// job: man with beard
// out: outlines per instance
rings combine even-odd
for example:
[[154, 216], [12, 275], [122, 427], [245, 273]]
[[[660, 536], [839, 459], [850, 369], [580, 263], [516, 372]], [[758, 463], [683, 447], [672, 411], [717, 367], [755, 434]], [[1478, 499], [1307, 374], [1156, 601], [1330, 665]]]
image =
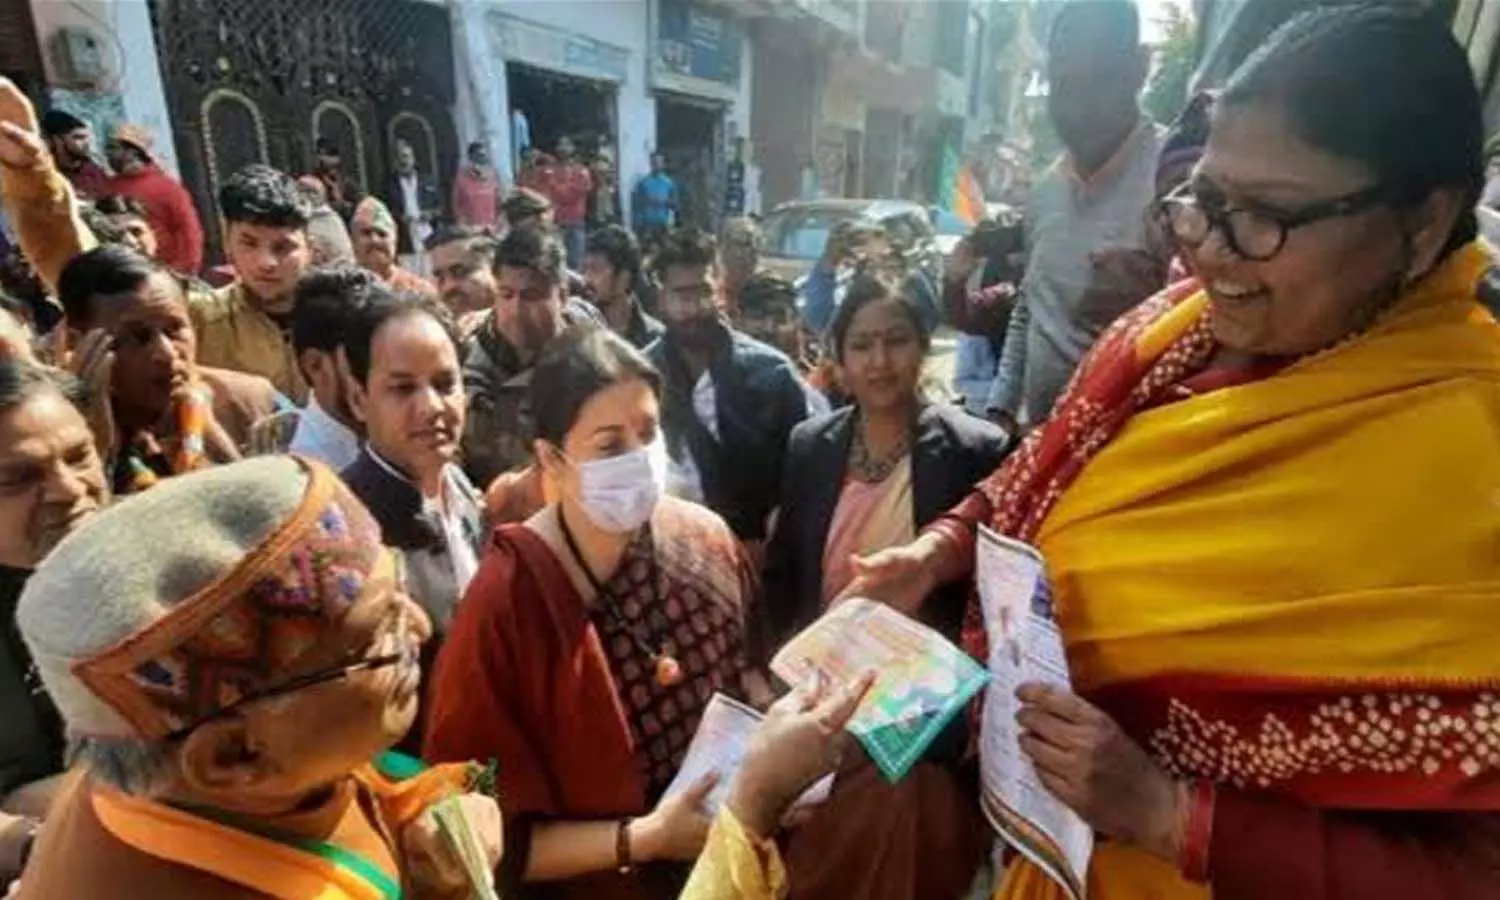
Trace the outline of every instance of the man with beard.
[[328, 205], [346, 222], [350, 219], [361, 193], [357, 185], [345, 175], [342, 167], [340, 147], [330, 138], [319, 138], [316, 143], [317, 165], [312, 175], [323, 184]]
[[1161, 287], [1165, 272], [1143, 279], [1135, 275], [1159, 267], [1130, 264], [1137, 259], [1154, 259], [1149, 243], [1147, 210], [1153, 200], [1162, 131], [1140, 112], [1138, 97], [1148, 71], [1150, 54], [1139, 42], [1139, 12], [1133, 0], [1068, 0], [1053, 21], [1048, 54], [1048, 111], [1066, 153], [1036, 186], [1026, 208], [1028, 261], [1019, 299], [1009, 320], [998, 374], [985, 406], [990, 417], [1014, 434], [1019, 424], [1044, 420], [1084, 354], [1109, 324]]
[[[546, 229], [513, 229], [496, 247], [471, 237], [467, 251], [473, 260], [492, 260], [491, 265], [466, 273], [461, 290], [474, 293], [487, 292], [492, 306], [467, 341], [464, 352], [463, 376], [468, 398], [467, 422], [462, 446], [465, 468], [472, 482], [483, 490], [502, 474], [531, 466], [535, 425], [529, 399], [530, 372], [543, 348], [567, 327], [598, 321], [586, 304], [564, 298], [564, 250], [556, 235]], [[450, 290], [458, 290], [453, 272], [438, 271], [447, 302]], [[447, 258], [434, 253], [435, 262]]]
[[268, 378], [277, 389], [299, 403], [305, 402], [307, 392], [290, 339], [291, 319], [296, 283], [309, 264], [310, 250], [307, 233], [310, 211], [291, 177], [262, 164], [249, 165], [230, 177], [219, 191], [220, 213], [225, 225], [225, 253], [237, 277], [235, 282], [204, 297], [194, 297], [192, 316], [198, 342], [198, 361], [205, 365], [251, 373]]
[[89, 125], [77, 116], [59, 109], [52, 109], [44, 115], [41, 123], [43, 136], [57, 166], [81, 198], [94, 199], [109, 193], [110, 176], [92, 157], [93, 136]]
[[58, 274], [69, 259], [96, 243], [80, 217], [75, 190], [58, 166], [57, 158], [49, 152], [33, 105], [17, 85], [8, 79], [0, 76], [0, 199], [21, 254], [48, 290], [54, 290]]
[[272, 417], [256, 430], [266, 432], [254, 441], [256, 452], [292, 452], [322, 461], [338, 472], [352, 464], [359, 455], [362, 432], [348, 401], [348, 387], [340, 374], [337, 359], [351, 322], [380, 286], [374, 273], [352, 266], [338, 266], [309, 271], [298, 281], [292, 318], [292, 340], [302, 375], [310, 387], [307, 405], [299, 410], [290, 410]]
[[63, 777], [65, 741], [62, 724], [51, 698], [40, 687], [30, 655], [22, 641], [15, 623], [16, 605], [30, 573], [62, 538], [103, 505], [107, 497], [104, 472], [88, 425], [80, 410], [83, 399], [82, 385], [67, 376], [24, 361], [0, 360], [0, 718], [6, 725], [0, 732], [0, 850], [0, 886], [18, 876], [37, 831]]
[[791, 429], [825, 403], [798, 375], [795, 365], [782, 352], [732, 329], [725, 316], [716, 243], [711, 236], [693, 229], [668, 233], [652, 262], [659, 285], [658, 312], [666, 326], [666, 334], [646, 352], [663, 376], [662, 420], [671, 459], [669, 490], [677, 496], [703, 503], [723, 517], [741, 539], [753, 548], [766, 538], [768, 519], [778, 495], [785, 447]]
[[592, 301], [609, 327], [639, 349], [644, 349], [660, 337], [665, 329], [661, 322], [646, 313], [638, 296], [638, 291], [643, 279], [641, 249], [634, 235], [620, 225], [609, 225], [594, 232], [589, 236], [584, 261], [584, 274]]
[[398, 232], [396, 221], [383, 201], [374, 197], [366, 197], [355, 207], [351, 228], [355, 261], [395, 291], [423, 294], [434, 294], [438, 291], [432, 282], [397, 265]]
[[193, 198], [181, 184], [161, 168], [153, 153], [154, 137], [145, 127], [122, 123], [113, 129], [106, 147], [106, 156], [116, 175], [110, 182], [110, 192], [135, 198], [144, 209], [158, 242], [157, 259], [176, 271], [195, 276], [200, 273], [203, 263], [204, 234]]

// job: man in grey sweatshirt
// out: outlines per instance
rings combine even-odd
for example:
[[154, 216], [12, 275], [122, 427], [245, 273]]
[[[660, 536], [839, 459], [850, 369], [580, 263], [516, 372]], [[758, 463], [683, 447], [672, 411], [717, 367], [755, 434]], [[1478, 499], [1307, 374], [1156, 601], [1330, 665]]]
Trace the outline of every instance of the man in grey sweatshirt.
[[1049, 114], [1067, 152], [1035, 187], [1026, 210], [1028, 263], [1018, 302], [1008, 326], [998, 374], [986, 405], [990, 417], [1011, 431], [1045, 420], [1084, 354], [1112, 321], [1162, 286], [1141, 275], [1153, 269], [1146, 231], [1162, 132], [1140, 112], [1138, 97], [1148, 71], [1149, 55], [1140, 42], [1138, 10], [1132, 0], [1069, 0], [1055, 18], [1049, 41]]

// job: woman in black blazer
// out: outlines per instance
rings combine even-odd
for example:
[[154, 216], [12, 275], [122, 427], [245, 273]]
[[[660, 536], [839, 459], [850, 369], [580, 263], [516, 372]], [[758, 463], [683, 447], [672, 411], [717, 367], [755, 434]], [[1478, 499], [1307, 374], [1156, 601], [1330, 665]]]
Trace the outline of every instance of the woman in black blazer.
[[[772, 652], [817, 617], [853, 577], [851, 557], [901, 544], [958, 502], [999, 465], [1008, 444], [1002, 430], [955, 407], [924, 402], [918, 390], [930, 338], [918, 307], [893, 283], [866, 274], [855, 278], [830, 327], [829, 342], [853, 406], [802, 423], [790, 434], [777, 523], [767, 549], [761, 627]], [[959, 762], [965, 739], [961, 720], [933, 745], [926, 756], [899, 784], [889, 785], [862, 752], [850, 753], [837, 777], [833, 794], [793, 836], [787, 854], [792, 899], [834, 896], [859, 900], [955, 900], [965, 895], [989, 844], [972, 774]], [[966, 598], [961, 592], [932, 596], [922, 611], [923, 620], [957, 642]]]

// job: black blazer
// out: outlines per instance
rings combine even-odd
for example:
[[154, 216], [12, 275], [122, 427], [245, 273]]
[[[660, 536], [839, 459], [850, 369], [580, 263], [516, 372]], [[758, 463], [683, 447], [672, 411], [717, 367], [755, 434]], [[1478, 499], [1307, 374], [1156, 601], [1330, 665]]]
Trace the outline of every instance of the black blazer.
[[[393, 172], [388, 178], [386, 204], [397, 225], [398, 254], [403, 255], [413, 254], [422, 252], [424, 248], [413, 245], [409, 229], [410, 221], [404, 210], [405, 201], [399, 176]], [[423, 214], [430, 217], [438, 216], [444, 207], [437, 187], [424, 171], [417, 171], [417, 186], [418, 202]]]
[[698, 419], [692, 403], [695, 381], [689, 374], [675, 340], [666, 333], [644, 352], [663, 375], [662, 423], [672, 459], [681, 460], [684, 447], [691, 453], [702, 483], [705, 505], [720, 515], [743, 542], [765, 539], [765, 524], [775, 504], [789, 434], [808, 417], [808, 390], [792, 362], [780, 351], [725, 326], [710, 363], [719, 435], [717, 440]]
[[[800, 424], [791, 434], [785, 460], [778, 519], [766, 555], [763, 592], [763, 635], [759, 636], [771, 653], [822, 613], [824, 549], [844, 483], [856, 412], [851, 406]], [[912, 453], [913, 520], [918, 531], [960, 502], [978, 482], [994, 472], [1008, 450], [1005, 433], [987, 421], [947, 404], [928, 404], [919, 413]], [[951, 639], [957, 639], [967, 593], [960, 585], [928, 598], [921, 618]]]

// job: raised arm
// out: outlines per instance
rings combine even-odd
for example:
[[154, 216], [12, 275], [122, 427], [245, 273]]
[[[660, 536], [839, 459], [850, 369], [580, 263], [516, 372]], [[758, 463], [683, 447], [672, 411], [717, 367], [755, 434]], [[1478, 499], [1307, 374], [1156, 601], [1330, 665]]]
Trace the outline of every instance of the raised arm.
[[96, 240], [82, 220], [74, 191], [48, 154], [41, 137], [34, 107], [13, 82], [0, 76], [0, 199], [13, 226], [19, 246], [50, 293], [56, 293], [57, 280], [63, 268], [73, 257], [96, 246]]

